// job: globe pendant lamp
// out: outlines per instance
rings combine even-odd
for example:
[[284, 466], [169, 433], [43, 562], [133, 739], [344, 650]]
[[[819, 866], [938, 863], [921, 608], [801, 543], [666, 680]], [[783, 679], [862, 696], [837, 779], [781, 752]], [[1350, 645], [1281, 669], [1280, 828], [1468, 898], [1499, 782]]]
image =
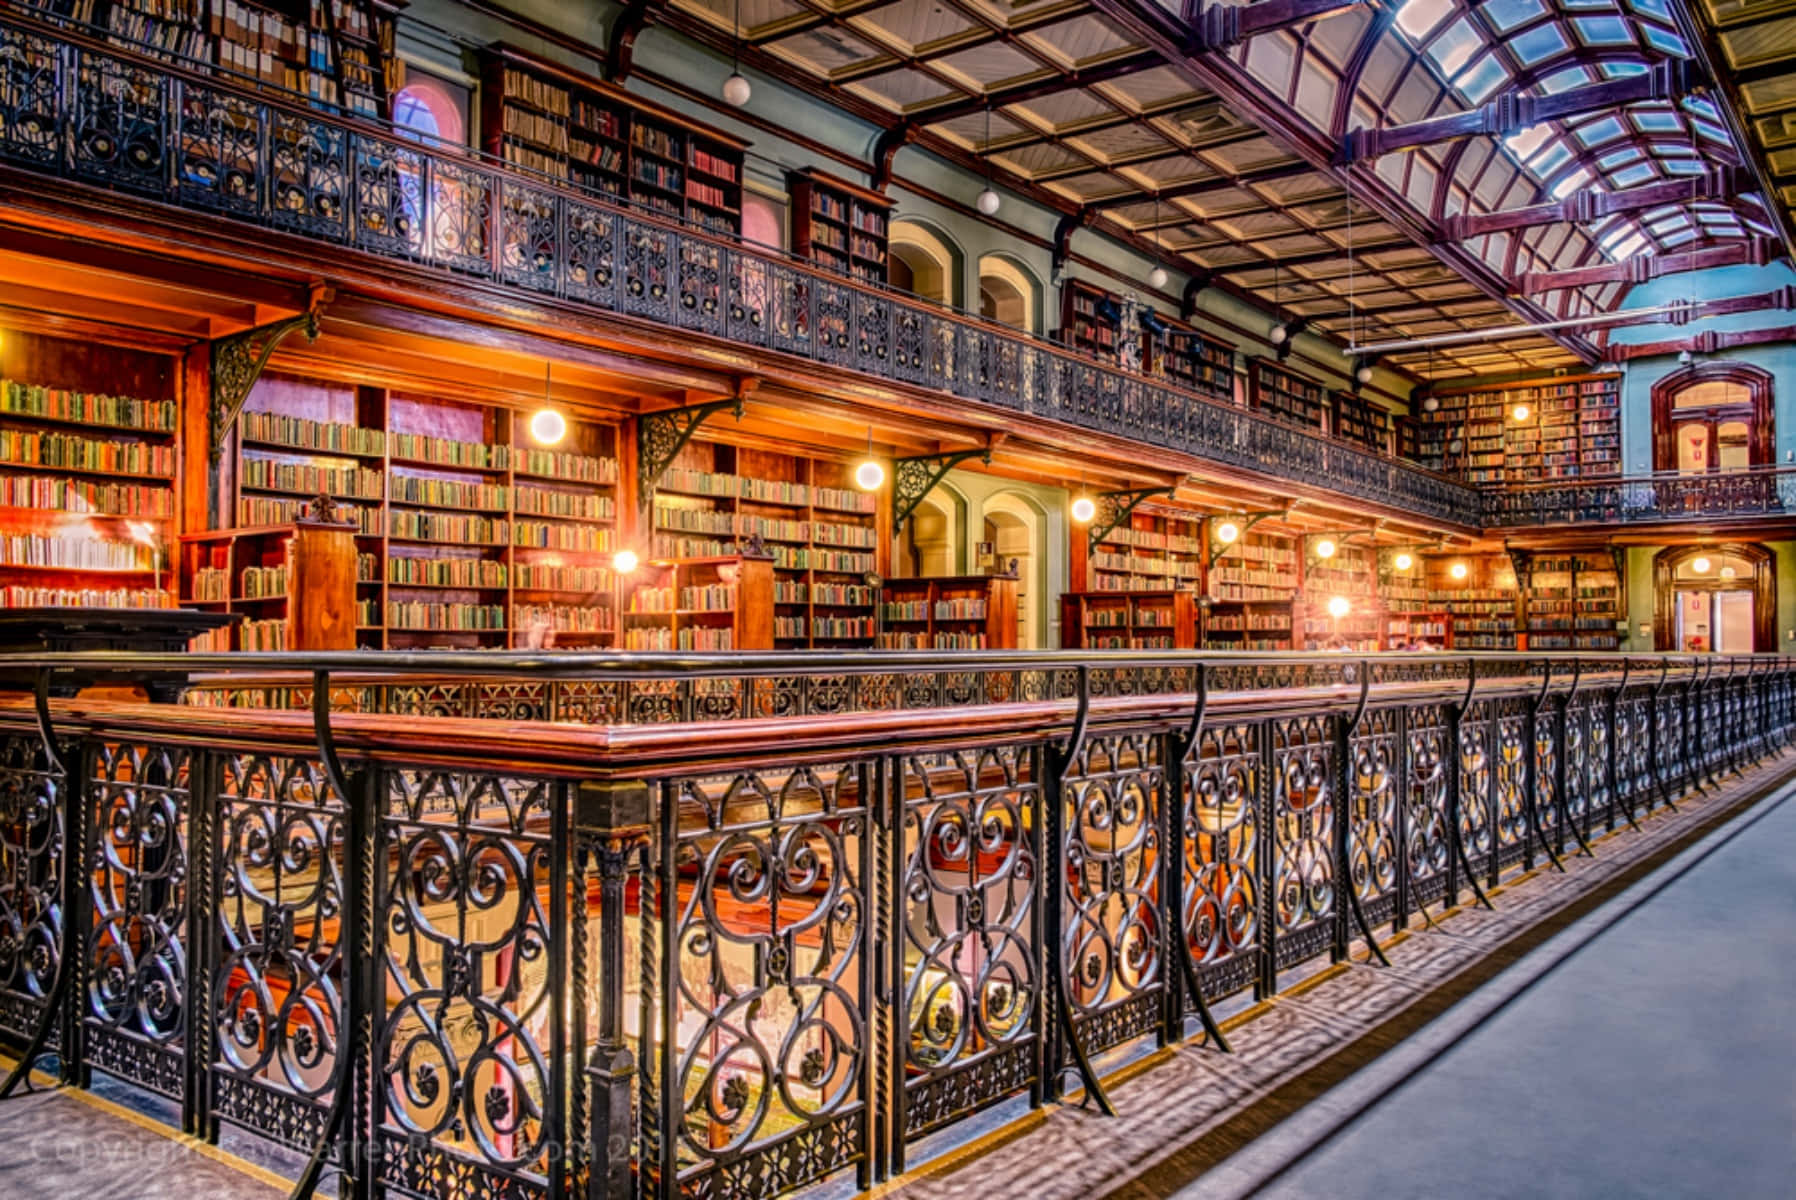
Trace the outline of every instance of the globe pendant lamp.
[[741, 73], [739, 67], [739, 53], [741, 33], [740, 14], [740, 0], [736, 0], [734, 20], [732, 31], [733, 39], [732, 72], [722, 85], [721, 94], [725, 102], [734, 107], [744, 107], [751, 97], [752, 89], [750, 83]]
[[981, 149], [985, 157], [986, 165], [986, 178], [985, 185], [976, 200], [978, 211], [985, 216], [994, 216], [999, 210], [1001, 202], [998, 194], [992, 186], [991, 145], [990, 122], [991, 110], [989, 102], [985, 109], [985, 134]]

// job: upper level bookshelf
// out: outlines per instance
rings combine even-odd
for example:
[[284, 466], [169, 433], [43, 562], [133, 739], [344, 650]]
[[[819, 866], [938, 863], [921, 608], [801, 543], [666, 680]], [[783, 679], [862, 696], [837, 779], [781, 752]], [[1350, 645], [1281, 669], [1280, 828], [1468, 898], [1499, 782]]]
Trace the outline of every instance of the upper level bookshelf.
[[1626, 617], [1620, 608], [1621, 587], [1614, 560], [1605, 550], [1596, 553], [1542, 552], [1532, 559], [1529, 569], [1529, 585], [1524, 598], [1528, 650], [1589, 650], [1612, 651], [1619, 648], [1618, 621]]
[[1249, 359], [1252, 406], [1266, 415], [1315, 431], [1324, 431], [1329, 405], [1328, 390], [1314, 380], [1263, 357]]
[[1200, 332], [1172, 318], [1160, 317], [1168, 331], [1157, 337], [1145, 337], [1147, 370], [1174, 383], [1219, 401], [1234, 403], [1236, 396], [1234, 363], [1236, 351], [1233, 345]]
[[1198, 644], [1197, 595], [1188, 589], [1119, 592], [1068, 592], [1061, 595], [1061, 638], [1063, 649], [1129, 650], [1190, 649]]
[[1437, 409], [1415, 415], [1414, 459], [1425, 467], [1459, 474], [1469, 482], [1492, 485], [1613, 476], [1620, 473], [1620, 375], [1611, 374], [1558, 377], [1486, 388], [1457, 389], [1436, 393]]
[[808, 167], [788, 174], [792, 201], [793, 252], [821, 267], [875, 285], [884, 285], [888, 278], [888, 234], [889, 212], [895, 202], [877, 192]]
[[1332, 430], [1336, 437], [1381, 454], [1392, 452], [1392, 417], [1387, 411], [1349, 392], [1335, 392]]
[[1011, 575], [912, 578], [887, 581], [882, 587], [880, 649], [977, 650], [1016, 648], [1018, 631], [1017, 578]]
[[1090, 553], [1087, 571], [1087, 588], [1092, 591], [1156, 590], [1181, 587], [1197, 589], [1203, 578], [1203, 520], [1197, 517], [1185, 518], [1136, 510], [1127, 524], [1112, 530]]
[[749, 143], [603, 82], [505, 44], [485, 51], [481, 108], [482, 148], [504, 161], [726, 236], [740, 235], [744, 151]]
[[1068, 279], [1062, 289], [1062, 315], [1058, 339], [1071, 350], [1111, 365], [1117, 363], [1119, 348], [1121, 301], [1110, 293], [1077, 279]]

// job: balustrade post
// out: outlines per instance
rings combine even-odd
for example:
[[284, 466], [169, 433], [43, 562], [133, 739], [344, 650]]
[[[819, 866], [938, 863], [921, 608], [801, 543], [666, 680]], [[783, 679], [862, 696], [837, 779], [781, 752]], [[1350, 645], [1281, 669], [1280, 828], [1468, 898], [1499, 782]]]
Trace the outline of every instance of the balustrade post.
[[1445, 710], [1446, 757], [1444, 767], [1445, 806], [1450, 850], [1447, 856], [1443, 910], [1454, 908], [1458, 902], [1457, 893], [1459, 885], [1459, 860], [1461, 805], [1461, 705], [1448, 705]]
[[1632, 812], [1631, 795], [1624, 795], [1619, 776], [1620, 755], [1619, 750], [1620, 707], [1627, 680], [1628, 664], [1624, 661], [1623, 678], [1610, 693], [1607, 708], [1606, 759], [1606, 775], [1609, 800], [1605, 825], [1607, 831], [1612, 832], [1616, 829], [1616, 812], [1626, 802], [1630, 821]]
[[1276, 758], [1273, 748], [1274, 722], [1266, 718], [1257, 725], [1261, 757], [1257, 793], [1251, 801], [1256, 807], [1256, 828], [1265, 832], [1256, 838], [1257, 876], [1261, 882], [1260, 893], [1261, 914], [1258, 925], [1260, 969], [1253, 994], [1256, 1000], [1269, 998], [1277, 992], [1276, 950], [1277, 946], [1276, 844], [1277, 838], [1272, 819], [1272, 799]]
[[[648, 841], [654, 796], [649, 783], [632, 781], [585, 781], [577, 789], [574, 820], [581, 869], [576, 872], [575, 902], [585, 906], [587, 869], [596, 866], [600, 887], [598, 959], [594, 975], [598, 999], [597, 1025], [591, 1052], [584, 1066], [590, 1102], [589, 1165], [586, 1200], [628, 1200], [636, 1190], [631, 1158], [634, 1139], [633, 1098], [639, 1066], [624, 1033], [626, 900], [631, 864]], [[566, 987], [568, 981], [555, 981], [553, 986]], [[671, 1025], [664, 1036], [674, 1036]]]

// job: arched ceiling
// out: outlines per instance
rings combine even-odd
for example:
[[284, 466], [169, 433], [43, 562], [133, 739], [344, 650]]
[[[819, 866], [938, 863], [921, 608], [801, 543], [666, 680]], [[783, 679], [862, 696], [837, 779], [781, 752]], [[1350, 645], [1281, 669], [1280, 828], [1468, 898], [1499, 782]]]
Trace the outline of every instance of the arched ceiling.
[[[1028, 195], [1160, 252], [1178, 269], [1232, 284], [1341, 341], [1379, 342], [1614, 311], [1633, 282], [1660, 270], [1780, 255], [1784, 215], [1766, 210], [1753, 160], [1734, 145], [1726, 97], [1709, 88], [1673, 0], [1331, 0], [1263, 0], [1218, 14], [1182, 7], [1181, 0], [742, 0], [735, 28], [736, 0], [672, 0], [659, 19], [720, 46], [740, 37], [744, 58], [843, 104], [921, 147], [995, 170]], [[1390, 356], [1394, 363], [1434, 377], [1566, 365], [1594, 355], [1602, 333], [1521, 336]], [[1495, 113], [1484, 132], [1434, 135], [1483, 108]], [[1532, 121], [1534, 105], [1570, 110]]]

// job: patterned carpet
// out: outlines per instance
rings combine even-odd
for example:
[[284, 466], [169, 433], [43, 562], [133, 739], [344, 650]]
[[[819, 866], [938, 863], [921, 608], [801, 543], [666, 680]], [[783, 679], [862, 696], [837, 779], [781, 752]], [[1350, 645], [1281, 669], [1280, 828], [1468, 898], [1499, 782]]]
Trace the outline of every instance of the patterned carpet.
[[1794, 772], [1790, 760], [1773, 760], [1708, 793], [1679, 799], [1677, 812], [1662, 810], [1641, 821], [1642, 833], [1623, 828], [1595, 843], [1597, 858], [1566, 857], [1564, 875], [1546, 866], [1491, 893], [1496, 911], [1467, 906], [1387, 942], [1391, 970], [1356, 964], [1337, 966], [1226, 1024], [1232, 1056], [1195, 1043], [1166, 1051], [1107, 1088], [1120, 1120], [1070, 1105], [1035, 1115], [878, 1189], [881, 1200], [984, 1200], [995, 1195], [1025, 1196], [1032, 1200], [1134, 1200], [1171, 1195], [1404, 1039], [1582, 915], [1619, 893], [1666, 858], [1767, 794]]

